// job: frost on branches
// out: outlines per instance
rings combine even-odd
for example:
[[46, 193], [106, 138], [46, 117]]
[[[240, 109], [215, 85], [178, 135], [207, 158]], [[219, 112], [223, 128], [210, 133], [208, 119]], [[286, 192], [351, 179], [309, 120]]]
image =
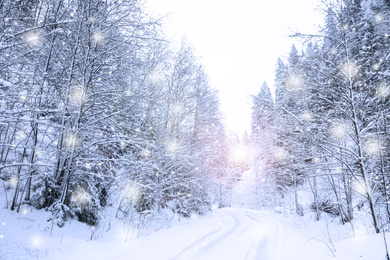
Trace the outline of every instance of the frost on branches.
[[309, 188], [312, 196], [311, 207], [319, 220], [322, 211], [339, 217], [343, 224], [354, 218], [355, 211], [364, 208], [370, 213], [374, 230], [379, 233], [383, 224], [381, 220], [390, 218], [389, 200], [390, 142], [389, 143], [390, 105], [389, 87], [390, 79], [390, 62], [388, 58], [390, 14], [390, 5], [388, 1], [342, 1], [335, 3], [324, 3], [325, 17], [325, 24], [318, 36], [297, 34], [307, 40], [301, 52], [294, 45], [286, 61], [279, 59], [275, 72], [276, 102], [267, 101], [262, 94], [255, 98], [255, 105], [253, 110], [254, 138], [260, 148], [267, 139], [267, 151], [274, 151], [273, 157], [260, 152], [260, 158], [271, 170], [269, 174], [284, 193], [291, 191], [295, 194], [294, 201], [296, 212], [301, 214], [298, 190], [303, 186]]
[[140, 1], [125, 0], [121, 1], [80, 0], [76, 1], [45, 0], [41, 1], [13, 1], [9, 0], [1, 2], [0, 52], [2, 59], [0, 67], [0, 177], [5, 182], [8, 201], [6, 207], [12, 210], [21, 211], [25, 203], [40, 209], [49, 209], [53, 214], [53, 223], [63, 226], [68, 218], [72, 217], [91, 225], [98, 224], [105, 206], [115, 207], [117, 218], [128, 219], [135, 214], [149, 216], [165, 208], [186, 217], [206, 212], [211, 207], [208, 186], [212, 184], [211, 171], [219, 171], [224, 167], [217, 162], [220, 152], [207, 152], [217, 150], [224, 137], [224, 132], [221, 124], [216, 93], [209, 85], [203, 69], [187, 43], [183, 41], [181, 49], [173, 51], [161, 32], [158, 21], [144, 14]]

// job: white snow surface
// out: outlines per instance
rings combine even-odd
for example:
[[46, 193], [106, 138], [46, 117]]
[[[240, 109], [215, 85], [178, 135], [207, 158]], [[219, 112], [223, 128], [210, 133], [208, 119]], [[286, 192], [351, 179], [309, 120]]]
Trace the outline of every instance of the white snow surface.
[[[316, 222], [307, 217], [306, 219], [268, 212], [236, 208], [216, 209], [207, 216], [198, 217], [195, 219], [173, 220], [171, 227], [159, 230], [143, 237], [130, 239], [125, 243], [124, 229], [120, 226], [118, 221], [94, 231], [103, 233], [98, 239], [90, 240], [93, 229], [76, 221], [69, 222], [62, 228], [52, 226], [47, 220], [48, 212], [36, 210], [31, 208], [23, 210], [19, 213], [2, 208], [0, 212], [0, 260], [57, 259], [87, 260], [112, 259], [124, 260], [133, 259], [141, 260], [170, 259], [189, 259], [238, 260], [244, 259], [263, 260], [314, 260], [324, 260], [328, 259], [345, 260], [365, 259], [370, 260], [384, 260], [384, 251], [383, 238], [379, 235], [367, 235], [364, 230], [359, 232], [355, 230], [355, 237], [345, 239], [350, 228], [334, 222], [328, 223], [327, 228], [324, 221]], [[331, 235], [331, 240], [326, 239], [326, 235]]]

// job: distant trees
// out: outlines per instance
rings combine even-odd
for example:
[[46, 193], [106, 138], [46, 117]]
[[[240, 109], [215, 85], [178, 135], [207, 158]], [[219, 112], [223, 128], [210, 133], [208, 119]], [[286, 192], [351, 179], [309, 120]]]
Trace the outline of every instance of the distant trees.
[[[388, 26], [389, 8], [387, 1], [350, 1], [346, 0], [335, 3], [328, 3], [325, 7], [326, 18], [324, 28], [319, 36], [296, 35], [312, 39], [301, 54], [293, 47], [286, 64], [279, 60], [276, 72], [276, 98], [273, 113], [282, 113], [277, 120], [271, 122], [270, 128], [275, 128], [275, 138], [288, 152], [290, 160], [289, 165], [295, 173], [309, 184], [313, 195], [313, 207], [319, 219], [321, 211], [339, 215], [343, 223], [352, 219], [354, 210], [366, 206], [371, 215], [375, 231], [379, 232], [381, 224], [389, 220], [388, 201], [388, 156], [389, 144], [386, 130], [389, 126], [389, 66], [387, 49], [389, 44]], [[281, 126], [285, 128], [283, 132], [276, 130]]]
[[68, 216], [77, 216], [79, 220], [93, 225], [99, 221], [101, 209], [109, 203], [118, 205], [118, 216], [126, 217], [132, 210], [144, 214], [163, 208], [169, 208], [182, 215], [187, 216], [207, 210], [209, 206], [206, 181], [218, 165], [219, 152], [214, 152], [224, 134], [219, 114], [216, 92], [210, 88], [205, 74], [188, 44], [184, 43], [179, 51], [173, 50], [165, 40], [159, 28], [159, 21], [146, 16], [138, 0], [106, 1], [97, 0], [79, 1], [21, 1], [1, 1], [0, 6], [0, 51], [2, 59], [0, 67], [0, 173], [13, 195], [8, 207], [19, 210], [22, 204], [30, 204], [38, 208], [51, 209], [60, 226]]

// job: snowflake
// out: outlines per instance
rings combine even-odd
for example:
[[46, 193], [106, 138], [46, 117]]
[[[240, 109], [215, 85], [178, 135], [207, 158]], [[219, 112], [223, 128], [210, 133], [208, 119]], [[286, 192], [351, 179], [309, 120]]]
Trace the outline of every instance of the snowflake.
[[377, 96], [382, 99], [384, 99], [388, 97], [390, 93], [389, 86], [388, 86], [385, 84], [381, 84], [378, 88], [377, 86], [376, 92]]
[[9, 181], [9, 183], [12, 188], [16, 188], [18, 184], [19, 180], [18, 177], [14, 176], [12, 176]]
[[355, 63], [351, 61], [348, 61], [342, 65], [340, 69], [343, 74], [349, 78], [356, 76], [356, 75], [358, 72], [358, 67]]
[[292, 92], [298, 92], [303, 90], [304, 86], [304, 79], [302, 75], [298, 74], [292, 74], [287, 77], [286, 84], [287, 91]]
[[148, 149], [145, 148], [141, 150], [141, 154], [140, 152], [142, 158], [146, 158], [150, 157], [151, 153]]
[[68, 148], [72, 149], [76, 147], [78, 143], [79, 139], [77, 135], [77, 134], [72, 133], [68, 133], [65, 138], [65, 146]]
[[122, 196], [123, 196], [127, 199], [133, 204], [136, 204], [139, 200], [141, 196], [141, 189], [137, 186], [133, 184], [129, 184], [125, 186], [124, 187], [122, 191]]
[[92, 35], [92, 41], [96, 43], [97, 44], [99, 44], [103, 42], [104, 40], [104, 34], [102, 32], [98, 31], [96, 33], [95, 31]]
[[85, 92], [83, 87], [81, 86], [78, 86], [74, 87], [70, 90], [69, 101], [74, 105], [82, 105], [85, 100]]
[[42, 42], [42, 37], [40, 33], [38, 31], [34, 30], [31, 30], [26, 33], [25, 32], [24, 39], [25, 43], [28, 47], [32, 48], [36, 48], [40, 47], [40, 46]]
[[20, 130], [20, 131], [17, 132], [15, 137], [17, 140], [22, 139], [24, 139], [26, 136], [25, 132]]
[[149, 79], [151, 83], [155, 84], [161, 81], [162, 77], [161, 78], [162, 73], [161, 72], [157, 70], [153, 70], [150, 74], [149, 72], [148, 79]]
[[37, 235], [33, 236], [32, 235], [30, 242], [32, 247], [36, 247], [34, 248], [41, 247], [43, 245], [44, 241], [42, 237], [43, 236]]
[[183, 111], [183, 106], [179, 104], [175, 104], [173, 107], [172, 112], [173, 110], [173, 112], [176, 116], [180, 115]]
[[382, 14], [378, 13], [380, 14], [376, 14], [374, 18], [375, 18], [376, 23], [381, 23], [383, 21], [383, 17]]
[[172, 154], [176, 153], [179, 149], [180, 147], [177, 141], [175, 140], [168, 140], [170, 141], [166, 142], [165, 147], [168, 153]]
[[306, 110], [302, 113], [302, 116], [303, 120], [307, 121], [311, 121], [313, 118], [313, 114], [310, 112], [312, 111]]
[[35, 152], [37, 157], [38, 157], [42, 154], [42, 150], [36, 150], [36, 152]]
[[285, 149], [282, 147], [275, 147], [273, 153], [274, 157], [277, 161], [281, 161], [286, 160], [289, 156], [289, 152]]
[[83, 205], [87, 204], [90, 200], [90, 194], [83, 189], [81, 188], [77, 190], [76, 190], [71, 198], [72, 202], [76, 203], [78, 205]]
[[364, 149], [367, 154], [368, 155], [373, 157], [378, 156], [379, 156], [381, 152], [381, 148], [382, 146], [380, 140], [376, 138], [371, 138], [366, 141], [364, 145]]
[[338, 122], [340, 123], [335, 123], [330, 129], [330, 133], [333, 138], [340, 141], [346, 139], [348, 135], [348, 130], [347, 132], [348, 127], [346, 124], [342, 123]]
[[22, 90], [19, 94], [19, 98], [23, 103], [27, 98], [28, 92], [25, 90], [23, 92]]
[[29, 212], [27, 208], [23, 208], [22, 213], [23, 215], [27, 216]]

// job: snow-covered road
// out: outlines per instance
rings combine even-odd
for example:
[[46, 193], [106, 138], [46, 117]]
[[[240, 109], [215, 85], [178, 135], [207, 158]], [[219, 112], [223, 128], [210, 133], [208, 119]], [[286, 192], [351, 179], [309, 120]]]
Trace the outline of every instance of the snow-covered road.
[[194, 220], [187, 224], [181, 225], [168, 229], [161, 230], [146, 237], [140, 238], [123, 244], [121, 243], [112, 244], [106, 243], [102, 244], [87, 242], [79, 245], [80, 248], [75, 248], [71, 251], [66, 252], [60, 257], [57, 251], [57, 258], [64, 259], [103, 259], [115, 259], [122, 260], [135, 259], [139, 260], [166, 259], [178, 260], [183, 259], [188, 260], [192, 259], [203, 260], [209, 259], [240, 260], [248, 259], [249, 260], [275, 260], [282, 259], [281, 251], [283, 240], [282, 227], [280, 222], [265, 213], [260, 213], [255, 211], [236, 209], [223, 209], [217, 211], [209, 217], [201, 218]]
[[[372, 245], [381, 243], [380, 236], [370, 240], [359, 238], [353, 238], [343, 243], [336, 252], [331, 250], [331, 243], [322, 236], [325, 224], [311, 222], [305, 223], [300, 220], [294, 224], [292, 217], [288, 218], [283, 215], [254, 210], [231, 208], [215, 210], [207, 216], [179, 221], [175, 220], [170, 228], [161, 229], [146, 236], [130, 240], [125, 242], [126, 235], [132, 232], [124, 227], [117, 219], [109, 219], [110, 225], [102, 226], [97, 231], [102, 233], [98, 240], [90, 240], [91, 234], [88, 235], [88, 227], [76, 221], [69, 222], [64, 228], [54, 227], [53, 234], [49, 235], [51, 227], [46, 217], [47, 212], [34, 210], [30, 215], [20, 218], [20, 214], [5, 210], [0, 217], [3, 224], [0, 229], [2, 236], [0, 240], [0, 260], [70, 260], [134, 260], [230, 260], [330, 260], [381, 259], [383, 249], [378, 251], [378, 256], [374, 256], [371, 249]], [[313, 230], [309, 230], [316, 225], [319, 226]], [[373, 241], [367, 247], [367, 241]]]
[[223, 214], [218, 218], [213, 220], [209, 230], [203, 233], [201, 237], [195, 236], [188, 239], [185, 247], [177, 248], [169, 259], [249, 259], [254, 259], [275, 260], [280, 259], [279, 253], [280, 231], [278, 222], [262, 215], [247, 211], [241, 211], [225, 210]]

